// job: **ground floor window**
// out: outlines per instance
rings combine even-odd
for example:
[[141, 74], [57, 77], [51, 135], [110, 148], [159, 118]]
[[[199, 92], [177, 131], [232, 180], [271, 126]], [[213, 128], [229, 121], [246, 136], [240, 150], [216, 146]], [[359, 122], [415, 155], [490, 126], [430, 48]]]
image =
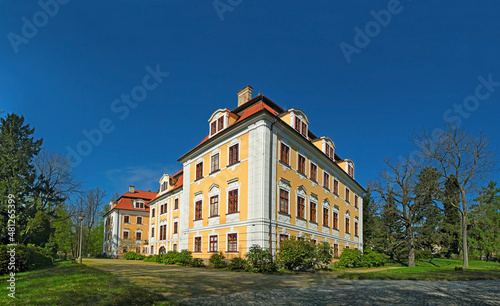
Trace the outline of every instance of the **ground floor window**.
[[217, 236], [213, 235], [215, 236], [210, 236], [209, 251], [212, 252], [217, 252], [218, 250], [218, 236]]
[[194, 242], [194, 252], [201, 252], [201, 237], [195, 237]]
[[228, 234], [228, 252], [237, 252], [237, 234]]

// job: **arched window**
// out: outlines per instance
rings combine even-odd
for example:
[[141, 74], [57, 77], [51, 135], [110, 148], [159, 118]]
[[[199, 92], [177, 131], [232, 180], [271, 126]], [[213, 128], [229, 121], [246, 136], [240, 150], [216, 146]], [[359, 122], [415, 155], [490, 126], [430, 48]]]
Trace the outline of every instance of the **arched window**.
[[166, 250], [164, 246], [163, 246], [159, 248], [159, 254], [165, 254], [166, 252]]

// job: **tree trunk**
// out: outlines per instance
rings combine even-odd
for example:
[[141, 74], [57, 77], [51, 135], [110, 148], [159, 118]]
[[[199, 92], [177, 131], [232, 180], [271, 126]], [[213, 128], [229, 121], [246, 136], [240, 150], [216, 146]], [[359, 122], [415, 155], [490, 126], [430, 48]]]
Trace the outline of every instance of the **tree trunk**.
[[407, 229], [408, 249], [408, 267], [415, 267], [415, 253], [414, 240], [411, 225], [407, 225]]
[[464, 211], [462, 214], [462, 235], [463, 255], [463, 269], [468, 269], [468, 257], [467, 238], [467, 221], [466, 214]]

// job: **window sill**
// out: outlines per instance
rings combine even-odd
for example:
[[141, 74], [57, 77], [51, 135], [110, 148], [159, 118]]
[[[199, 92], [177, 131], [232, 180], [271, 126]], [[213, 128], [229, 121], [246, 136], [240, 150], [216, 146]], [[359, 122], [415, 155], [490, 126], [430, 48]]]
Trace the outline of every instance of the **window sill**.
[[327, 225], [322, 224], [324, 225], [322, 225], [323, 228], [327, 228], [329, 229], [331, 228]]
[[297, 216], [296, 219], [307, 221], [305, 218]]
[[281, 160], [279, 160], [279, 163], [283, 166], [288, 167], [286, 168], [291, 168], [291, 166], [287, 163]]
[[233, 211], [235, 212], [230, 212], [226, 213], [226, 215], [235, 214], [241, 212], [239, 211]]
[[220, 215], [212, 215], [214, 216], [210, 216], [209, 218], [213, 218], [220, 217]]
[[213, 171], [208, 175], [216, 174], [214, 173], [220, 172], [220, 169], [218, 169]]
[[317, 225], [318, 225], [318, 223], [314, 221], [311, 221], [310, 219], [309, 223], [312, 224], [310, 223]]
[[231, 163], [228, 164], [227, 167], [230, 167], [240, 163], [239, 159], [238, 161]]
[[227, 251], [224, 253], [239, 253], [239, 251]]
[[198, 219], [194, 219], [193, 221], [200, 221], [204, 219], [202, 218]]
[[291, 215], [287, 212], [281, 211], [279, 211], [279, 214], [289, 216]]
[[197, 178], [192, 182], [196, 182], [201, 180], [205, 177], [200, 177], [202, 178]]

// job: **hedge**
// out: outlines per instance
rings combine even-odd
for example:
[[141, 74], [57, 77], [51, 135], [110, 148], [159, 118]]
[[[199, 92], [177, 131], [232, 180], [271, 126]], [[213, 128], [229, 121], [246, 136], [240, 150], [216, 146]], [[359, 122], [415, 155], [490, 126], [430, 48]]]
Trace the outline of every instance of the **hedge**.
[[[20, 272], [29, 271], [37, 269], [49, 267], [54, 265], [52, 257], [50, 257], [47, 251], [42, 248], [31, 245], [26, 245], [28, 246], [17, 244], [19, 245], [13, 247], [6, 245], [0, 245], [0, 275], [8, 274], [11, 272]], [[14, 264], [10, 266], [9, 270], [9, 265], [11, 262]], [[15, 250], [15, 253], [10, 252], [11, 250]], [[10, 254], [15, 254], [14, 257]], [[15, 266], [15, 269], [11, 268]]]

